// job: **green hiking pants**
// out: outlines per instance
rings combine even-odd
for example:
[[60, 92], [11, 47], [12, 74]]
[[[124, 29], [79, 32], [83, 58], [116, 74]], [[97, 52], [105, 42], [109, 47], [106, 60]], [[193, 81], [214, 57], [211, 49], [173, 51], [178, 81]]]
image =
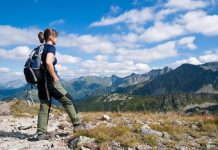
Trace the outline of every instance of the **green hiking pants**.
[[[51, 99], [51, 97], [53, 97], [61, 103], [65, 109], [69, 116], [73, 124], [80, 124], [82, 121], [78, 114], [78, 112], [76, 109], [72, 98], [63, 87], [60, 81], [58, 83], [48, 82], [47, 83], [48, 91]], [[45, 88], [45, 84], [43, 81], [42, 83], [38, 83], [37, 88], [38, 86], [38, 94], [40, 101], [40, 107], [38, 115], [37, 132], [37, 134], [42, 134], [47, 132], [47, 128], [49, 115], [50, 108], [49, 110], [50, 102], [50, 101], [51, 100], [47, 99]]]

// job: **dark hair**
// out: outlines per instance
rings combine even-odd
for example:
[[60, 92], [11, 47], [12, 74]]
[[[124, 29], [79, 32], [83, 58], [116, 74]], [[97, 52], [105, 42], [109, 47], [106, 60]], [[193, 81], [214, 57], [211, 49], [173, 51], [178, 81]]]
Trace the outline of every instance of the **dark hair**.
[[43, 43], [48, 41], [50, 36], [58, 37], [56, 36], [58, 36], [58, 32], [56, 30], [52, 29], [48, 29], [44, 30], [44, 32], [40, 32], [39, 31], [38, 36], [40, 43]]

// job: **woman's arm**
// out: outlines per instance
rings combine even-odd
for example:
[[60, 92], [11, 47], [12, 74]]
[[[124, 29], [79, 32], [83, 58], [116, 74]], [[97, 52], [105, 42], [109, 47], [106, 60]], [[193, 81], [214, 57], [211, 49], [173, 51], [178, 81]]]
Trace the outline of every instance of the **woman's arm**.
[[46, 60], [46, 65], [49, 72], [52, 77], [54, 82], [57, 83], [59, 79], [58, 78], [55, 72], [53, 64], [54, 56], [54, 54], [52, 53], [47, 53]]

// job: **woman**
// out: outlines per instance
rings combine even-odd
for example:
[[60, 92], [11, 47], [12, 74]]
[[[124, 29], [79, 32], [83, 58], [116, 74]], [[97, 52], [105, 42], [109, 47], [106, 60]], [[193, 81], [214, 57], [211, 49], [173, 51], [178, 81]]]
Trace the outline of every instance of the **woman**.
[[40, 43], [44, 43], [44, 46], [42, 56], [43, 68], [47, 68], [45, 72], [45, 80], [42, 81], [37, 84], [39, 100], [40, 100], [40, 107], [38, 115], [37, 132], [37, 140], [41, 140], [48, 139], [50, 135], [47, 135], [47, 132], [48, 118], [50, 110], [50, 102], [51, 97], [55, 98], [56, 99], [62, 104], [69, 116], [73, 124], [75, 132], [79, 130], [84, 130], [84, 126], [83, 126], [81, 118], [78, 116], [78, 112], [74, 106], [72, 97], [68, 94], [68, 93], [63, 87], [60, 81], [60, 79], [57, 73], [55, 66], [57, 63], [57, 59], [55, 56], [56, 50], [55, 46], [57, 41], [58, 32], [53, 29], [47, 29], [43, 32], [39, 32], [38, 37], [40, 41]]

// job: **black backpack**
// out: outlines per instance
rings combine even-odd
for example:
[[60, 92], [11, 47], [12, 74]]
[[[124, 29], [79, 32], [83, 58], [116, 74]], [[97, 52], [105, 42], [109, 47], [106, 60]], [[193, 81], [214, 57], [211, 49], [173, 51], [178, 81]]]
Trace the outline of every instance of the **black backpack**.
[[41, 60], [42, 55], [44, 46], [43, 44], [39, 46], [33, 50], [31, 52], [28, 59], [25, 64], [24, 67], [24, 72], [25, 78], [27, 82], [28, 83], [33, 84], [37, 84], [38, 82], [43, 80], [44, 79], [44, 75], [45, 69], [44, 70], [43, 64]]

